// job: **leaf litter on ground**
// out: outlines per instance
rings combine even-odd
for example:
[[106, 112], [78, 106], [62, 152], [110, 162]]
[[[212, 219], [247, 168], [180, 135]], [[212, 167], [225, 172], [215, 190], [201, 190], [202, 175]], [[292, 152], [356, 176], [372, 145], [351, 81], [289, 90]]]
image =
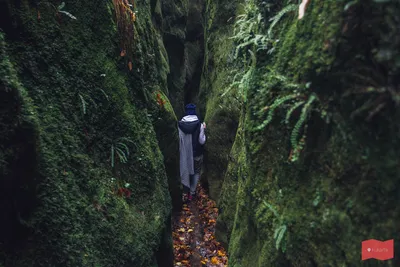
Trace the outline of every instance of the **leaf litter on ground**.
[[174, 264], [175, 267], [228, 267], [228, 261], [227, 253], [220, 243], [215, 238], [215, 229], [218, 212], [215, 202], [210, 199], [203, 188], [199, 185], [197, 189], [197, 196], [195, 200], [188, 204], [184, 204], [178, 218], [175, 218], [173, 228]]

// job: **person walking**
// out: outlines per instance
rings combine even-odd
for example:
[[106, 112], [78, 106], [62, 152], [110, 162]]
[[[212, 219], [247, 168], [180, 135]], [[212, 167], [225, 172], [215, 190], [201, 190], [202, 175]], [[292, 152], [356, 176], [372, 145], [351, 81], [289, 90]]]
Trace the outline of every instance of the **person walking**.
[[185, 106], [185, 115], [178, 123], [179, 139], [180, 161], [180, 169], [181, 181], [184, 190], [183, 201], [191, 200], [195, 197], [196, 189], [200, 176], [203, 160], [203, 148], [206, 140], [205, 131], [206, 125], [205, 123], [201, 123], [196, 113], [196, 105], [191, 103]]

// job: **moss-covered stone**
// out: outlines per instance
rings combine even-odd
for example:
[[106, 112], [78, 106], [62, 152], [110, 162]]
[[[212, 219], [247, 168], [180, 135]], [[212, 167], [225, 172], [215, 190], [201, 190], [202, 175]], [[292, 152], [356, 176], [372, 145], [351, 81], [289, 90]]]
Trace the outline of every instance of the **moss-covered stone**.
[[170, 72], [168, 76], [168, 96], [178, 118], [181, 118], [184, 114], [184, 105], [190, 102], [203, 102], [197, 96], [199, 90], [203, 61], [203, 14], [204, 0], [190, 1], [183, 0], [179, 1], [168, 0], [161, 3], [161, 8], [164, 19], [162, 24], [164, 44], [169, 58], [169, 62]]
[[[302, 20], [298, 20], [296, 12], [286, 13], [274, 28], [274, 34], [280, 40], [267, 58], [263, 50], [257, 53], [257, 66], [247, 93], [248, 104], [242, 116], [240, 129], [232, 151], [233, 159], [245, 159], [229, 163], [220, 199], [219, 235], [223, 242], [229, 242], [229, 266], [381, 266], [376, 262], [360, 262], [360, 251], [361, 241], [373, 238], [380, 240], [396, 239], [396, 219], [400, 211], [395, 204], [399, 194], [400, 171], [396, 154], [400, 145], [398, 127], [399, 111], [395, 106], [398, 89], [393, 74], [399, 72], [392, 61], [379, 59], [384, 48], [392, 55], [396, 55], [398, 51], [384, 42], [389, 38], [395, 38], [394, 32], [398, 32], [389, 21], [398, 21], [398, 6], [392, 3], [361, 2], [351, 5], [338, 1], [317, 1], [311, 1]], [[283, 96], [297, 92], [305, 101], [312, 92], [318, 97], [303, 125], [296, 130], [300, 136], [305, 133], [305, 145], [297, 161], [292, 162], [288, 159], [293, 150], [291, 139], [294, 127], [301, 115], [301, 108], [293, 112], [288, 125], [284, 124], [290, 105], [283, 104], [276, 109], [272, 121], [263, 129], [256, 132], [255, 128], [263, 123], [273, 102]], [[286, 5], [276, 1], [272, 9], [276, 13]], [[391, 96], [384, 90], [378, 92], [382, 86], [397, 92]], [[384, 263], [395, 267], [399, 260], [395, 259]], [[247, 170], [246, 174], [235, 176], [240, 169]], [[244, 148], [238, 149], [238, 143], [243, 143]], [[378, 104], [386, 107], [377, 110]]]
[[232, 63], [232, 52], [234, 48], [233, 40], [231, 38], [233, 31], [233, 24], [234, 20], [227, 22], [230, 18], [236, 15], [237, 9], [240, 1], [207, 1], [206, 12], [205, 39], [205, 54], [202, 78], [201, 82], [199, 99], [203, 100], [200, 109], [206, 112], [204, 120], [207, 124], [206, 166], [204, 176], [206, 177], [210, 195], [211, 198], [217, 200], [219, 196], [225, 171], [227, 167], [229, 152], [233, 144], [238, 123], [239, 113], [241, 102], [236, 91], [232, 90], [229, 94], [222, 96], [229, 87], [232, 82], [232, 72], [236, 69], [236, 65]]
[[172, 106], [165, 94], [160, 91], [155, 91], [153, 94], [152, 99], [154, 103], [153, 111], [151, 114], [159, 143], [160, 149], [164, 156], [164, 161], [169, 183], [169, 189], [172, 199], [173, 207], [176, 211], [181, 208], [182, 200], [182, 190], [179, 169], [179, 143], [177, 125], [177, 120]]
[[219, 210], [219, 214], [216, 227], [216, 237], [226, 248], [228, 246], [233, 227], [236, 212], [237, 196], [239, 179], [245, 180], [247, 176], [246, 163], [246, 153], [244, 143], [244, 127], [243, 129], [244, 121], [243, 122], [244, 116], [241, 116], [242, 120], [239, 124], [234, 143], [231, 151], [229, 155], [229, 163], [225, 174], [218, 204]]
[[[135, 8], [137, 12], [132, 59], [121, 56], [112, 2], [66, 1], [64, 9], [78, 19], [76, 20], [56, 10], [52, 1], [35, 6], [28, 1], [8, 1], [1, 12], [7, 20], [2, 25], [0, 54], [1, 134], [0, 168], [1, 172], [0, 206], [6, 217], [2, 222], [0, 242], [1, 262], [8, 266], [172, 266], [171, 213], [171, 199], [168, 189], [168, 183], [172, 192], [179, 190], [176, 161], [176, 133], [170, 130], [175, 127], [176, 118], [171, 106], [162, 114], [163, 124], [160, 129], [150, 116], [158, 110], [152, 94], [157, 87], [166, 92], [168, 66], [159, 33], [151, 21], [151, 8], [148, 3], [138, 2]], [[129, 183], [130, 197], [119, 196], [116, 191]], [[155, 129], [162, 131], [156, 134], [169, 138], [168, 144], [157, 140]]]

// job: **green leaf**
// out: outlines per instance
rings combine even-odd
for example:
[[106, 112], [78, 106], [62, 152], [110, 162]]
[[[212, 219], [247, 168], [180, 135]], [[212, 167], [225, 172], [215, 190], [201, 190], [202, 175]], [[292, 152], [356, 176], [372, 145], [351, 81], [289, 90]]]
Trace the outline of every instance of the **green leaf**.
[[98, 89], [101, 91], [108, 101], [109, 101], [109, 97], [105, 92], [103, 89]]
[[121, 162], [126, 163], [128, 161], [126, 156], [125, 152], [120, 149], [121, 148], [115, 147], [115, 149], [121, 161]]
[[123, 147], [124, 149], [125, 147], [126, 153], [129, 157], [129, 149], [126, 144], [119, 142], [117, 144]]
[[111, 148], [111, 166], [114, 167], [114, 145], [112, 145]]
[[89, 96], [88, 95], [88, 100], [89, 98], [90, 102], [92, 102], [92, 103], [97, 110], [97, 105], [95, 101]]
[[270, 18], [269, 22], [270, 21], [272, 21], [268, 30], [268, 36], [272, 36], [272, 31], [275, 26], [283, 16], [285, 14], [289, 12], [294, 11], [298, 9], [298, 5], [294, 4], [292, 4], [285, 7], [280, 11], [274, 17]]
[[65, 14], [72, 19], [77, 20], [77, 18], [70, 13], [65, 11], [58, 11], [61, 13]]
[[279, 234], [276, 241], [276, 249], [279, 249], [279, 246], [283, 238], [287, 228], [286, 225], [282, 225], [284, 226], [281, 226]]
[[62, 2], [58, 7], [58, 9], [59, 11], [65, 7], [65, 2]]
[[271, 210], [277, 218], [281, 218], [280, 217], [278, 213], [275, 208], [264, 200], [263, 202], [265, 206]]
[[230, 92], [233, 87], [234, 86], [229, 86], [227, 90], [220, 96], [224, 97], [228, 92]]
[[136, 143], [129, 138], [123, 137], [122, 137], [117, 140], [123, 140], [129, 142], [133, 144], [134, 144]]
[[86, 102], [81, 94], [79, 94], [80, 100], [81, 98], [82, 109], [84, 114], [86, 114]]
[[276, 240], [280, 231], [281, 228], [279, 227], [275, 229], [273, 238]]
[[355, 1], [351, 1], [345, 5], [344, 10], [345, 11], [347, 11], [349, 8], [358, 3], [358, 0], [353, 0]]
[[298, 102], [291, 107], [288, 111], [286, 115], [285, 122], [287, 124], [289, 124], [289, 121], [292, 114], [295, 110], [303, 104], [306, 102], [304, 101], [300, 101]]

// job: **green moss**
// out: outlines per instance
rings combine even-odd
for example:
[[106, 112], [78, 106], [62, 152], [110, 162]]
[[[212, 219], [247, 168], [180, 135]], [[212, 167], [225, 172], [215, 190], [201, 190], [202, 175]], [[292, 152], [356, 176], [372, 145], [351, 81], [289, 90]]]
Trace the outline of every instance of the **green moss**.
[[[280, 39], [284, 42], [278, 48], [278, 53], [275, 65], [275, 69], [280, 72], [288, 72], [293, 74], [292, 78], [296, 81], [301, 81], [308, 82], [306, 79], [311, 75], [317, 75], [329, 69], [335, 58], [335, 51], [336, 45], [339, 41], [340, 28], [342, 24], [341, 16], [343, 9], [343, 3], [336, 1], [310, 2], [310, 4], [307, 9], [306, 14], [302, 20], [298, 20], [297, 16], [293, 15], [291, 19], [292, 23], [288, 23], [281, 31]], [[312, 42], [310, 39], [312, 35]]]
[[[179, 166], [179, 144], [177, 125], [177, 119], [171, 104], [165, 94], [160, 91], [154, 91], [152, 101], [154, 106], [152, 109], [151, 117], [156, 131], [160, 149], [164, 157], [164, 165], [165, 165], [168, 178], [169, 189], [172, 199], [173, 208], [178, 211], [181, 206], [182, 195]], [[163, 105], [157, 104], [158, 94], [162, 101], [166, 101]]]
[[166, 52], [164, 55], [166, 60], [168, 59], [169, 68], [168, 77], [168, 96], [177, 116], [180, 117], [184, 100], [184, 89], [186, 82], [187, 56], [185, 50], [186, 29], [187, 25], [189, 10], [189, 2], [185, 0], [175, 1], [169, 0], [160, 2], [163, 16], [162, 26], [161, 24], [163, 34], [162, 36], [164, 43]]
[[226, 247], [228, 246], [230, 239], [230, 235], [232, 231], [235, 217], [237, 195], [238, 189], [238, 183], [240, 178], [247, 176], [245, 168], [246, 164], [246, 155], [244, 143], [244, 136], [243, 121], [240, 121], [233, 146], [229, 156], [229, 163], [224, 178], [219, 200], [218, 202], [219, 212], [217, 223], [216, 238]]
[[229, 38], [233, 35], [232, 21], [228, 25], [226, 22], [236, 11], [239, 1], [228, 1], [216, 3], [212, 2], [207, 3], [206, 10], [206, 23], [205, 28], [210, 29], [206, 31], [205, 42], [205, 55], [202, 78], [201, 82], [199, 99], [205, 99], [204, 105], [199, 108], [206, 111], [204, 120], [207, 124], [207, 144], [206, 148], [207, 166], [205, 173], [210, 192], [210, 196], [217, 201], [221, 190], [224, 174], [228, 164], [228, 156], [233, 143], [238, 123], [239, 113], [241, 103], [235, 90], [233, 90], [223, 97], [222, 95], [228, 88], [232, 81], [232, 74], [236, 67], [231, 61], [234, 50], [233, 40]]
[[[11, 6], [17, 20], [15, 24], [18, 28], [5, 31], [6, 45], [1, 34], [1, 54], [0, 71], [2, 75], [0, 94], [6, 96], [7, 105], [2, 106], [0, 122], [10, 130], [2, 135], [1, 146], [10, 145], [10, 149], [0, 154], [1, 184], [1, 195], [8, 197], [0, 202], [0, 206], [9, 213], [0, 242], [0, 250], [7, 253], [0, 258], [8, 266], [156, 266], [156, 256], [172, 254], [172, 241], [166, 237], [170, 232], [171, 197], [168, 191], [168, 179], [163, 157], [149, 112], [145, 107], [152, 108], [149, 97], [153, 87], [166, 85], [165, 73], [157, 72], [158, 64], [154, 52], [159, 50], [156, 33], [151, 22], [149, 5], [145, 3], [138, 3], [139, 16], [135, 26], [135, 46], [132, 72], [128, 68], [128, 58], [120, 57], [115, 27], [109, 3], [97, 3], [85, 2], [67, 3], [65, 9], [79, 19], [75, 21], [64, 15], [59, 22], [51, 8], [39, 7], [41, 16], [39, 21], [37, 10], [24, 1], [22, 7]], [[125, 165], [116, 158], [115, 167], [111, 167], [111, 145], [122, 138], [128, 138], [133, 142], [121, 141], [129, 150], [128, 161]], [[114, 191], [129, 182], [132, 195], [128, 198], [118, 197]], [[168, 105], [168, 124], [177, 119]], [[12, 34], [13, 30], [20, 32], [19, 38]]]
[[[251, 81], [247, 97], [249, 101], [243, 114], [239, 131], [232, 152], [234, 160], [245, 156], [245, 160], [237, 160], [228, 166], [219, 202], [220, 212], [217, 235], [224, 242], [229, 242], [229, 264], [233, 266], [361, 266], [359, 249], [361, 241], [371, 238], [386, 240], [395, 237], [397, 207], [390, 200], [398, 199], [399, 170], [395, 154], [400, 144], [397, 130], [398, 111], [392, 106], [366, 123], [367, 112], [357, 120], [353, 112], [367, 101], [378, 97], [344, 97], [342, 93], [362, 87], [380, 84], [383, 80], [372, 74], [380, 68], [372, 65], [368, 58], [373, 58], [380, 39], [374, 32], [385, 23], [380, 19], [399, 7], [388, 4], [386, 9], [378, 4], [360, 3], [347, 13], [343, 11], [343, 3], [339, 1], [311, 1], [304, 18], [298, 21], [296, 13], [285, 15], [273, 30], [280, 40], [272, 54], [268, 57], [262, 52], [257, 53], [257, 68]], [[300, 109], [292, 114], [293, 119], [286, 128], [284, 122], [288, 108], [284, 105], [274, 111], [274, 116], [266, 128], [258, 132], [252, 130], [265, 120], [268, 114], [259, 111], [285, 95], [292, 93], [295, 89], [306, 98], [313, 92], [321, 100], [309, 115], [305, 147], [298, 162], [292, 164], [288, 160], [291, 148], [291, 132], [300, 115]], [[287, 229], [279, 243], [274, 236], [275, 231], [284, 225]], [[369, 29], [357, 27], [355, 21], [368, 21]], [[276, 74], [285, 76], [287, 82], [278, 81]], [[388, 63], [385, 68], [392, 69], [383, 75], [391, 75], [393, 65]], [[323, 112], [327, 112], [330, 120], [321, 119]], [[348, 79], [346, 73], [351, 76], [363, 78]], [[367, 84], [365, 79], [367, 75], [372, 76]], [[246, 174], [240, 174], [239, 169], [247, 170]], [[287, 85], [299, 84], [299, 89]], [[396, 262], [390, 261], [388, 266], [394, 266]], [[361, 44], [359, 40], [370, 40]], [[302, 86], [309, 82], [309, 86]]]

